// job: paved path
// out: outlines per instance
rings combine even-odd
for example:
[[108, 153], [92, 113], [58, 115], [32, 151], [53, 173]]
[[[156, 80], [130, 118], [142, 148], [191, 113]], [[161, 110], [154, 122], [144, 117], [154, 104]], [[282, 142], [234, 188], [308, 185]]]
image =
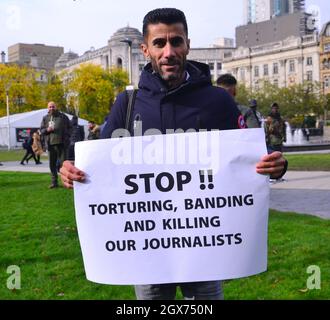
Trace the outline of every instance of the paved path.
[[271, 186], [270, 207], [279, 211], [288, 211], [313, 215], [330, 220], [330, 172], [309, 172], [289, 171], [284, 177], [285, 181], [273, 184]]
[[14, 162], [2, 162], [2, 166], [0, 166], [0, 171], [22, 172], [29, 172], [44, 173], [48, 173], [50, 172], [49, 167], [48, 160], [43, 161], [41, 165], [36, 165], [33, 159], [31, 159], [27, 165], [20, 165], [20, 161]]
[[[330, 220], [330, 172], [307, 172], [289, 171], [284, 177], [285, 181], [277, 183], [271, 185], [270, 204], [270, 208], [285, 212], [287, 211], [313, 215]], [[48, 161], [47, 160], [41, 165], [35, 165], [34, 162], [24, 166], [20, 165], [19, 162], [4, 162], [2, 167], [0, 165], [0, 171], [40, 172], [45, 173], [49, 173]]]

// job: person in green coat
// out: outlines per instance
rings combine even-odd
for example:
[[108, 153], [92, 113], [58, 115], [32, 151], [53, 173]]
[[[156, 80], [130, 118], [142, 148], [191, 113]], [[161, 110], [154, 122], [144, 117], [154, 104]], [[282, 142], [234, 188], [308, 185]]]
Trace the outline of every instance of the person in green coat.
[[282, 152], [283, 144], [286, 140], [286, 126], [285, 122], [281, 116], [279, 110], [279, 106], [277, 103], [273, 103], [271, 107], [271, 111], [268, 116], [265, 122], [265, 128], [267, 148], [272, 151], [277, 151]]

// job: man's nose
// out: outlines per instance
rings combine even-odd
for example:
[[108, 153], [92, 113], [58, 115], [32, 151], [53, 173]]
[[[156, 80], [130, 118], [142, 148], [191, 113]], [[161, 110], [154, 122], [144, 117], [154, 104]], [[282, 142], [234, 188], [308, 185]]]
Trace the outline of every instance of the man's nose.
[[163, 51], [164, 58], [169, 58], [174, 56], [175, 55], [175, 51], [173, 46], [172, 46], [170, 42], [167, 42], [166, 46], [164, 48], [164, 53]]

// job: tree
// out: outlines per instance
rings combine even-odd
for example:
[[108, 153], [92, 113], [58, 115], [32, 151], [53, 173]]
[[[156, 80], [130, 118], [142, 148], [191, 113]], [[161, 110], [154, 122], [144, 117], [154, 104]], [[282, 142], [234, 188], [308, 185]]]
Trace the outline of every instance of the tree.
[[286, 87], [280, 88], [266, 81], [263, 82], [260, 82], [260, 86], [257, 90], [255, 87], [252, 91], [241, 84], [238, 87], [237, 101], [241, 104], [247, 105], [249, 100], [252, 98], [257, 100], [259, 111], [265, 116], [269, 114], [272, 103], [276, 102], [279, 103], [281, 115], [287, 120], [298, 126], [302, 125], [302, 121], [306, 115], [322, 116], [327, 102], [326, 98], [322, 93], [322, 85], [318, 82], [305, 82], [302, 84], [297, 84]]
[[34, 110], [44, 107], [44, 102], [41, 85], [37, 81], [38, 74], [33, 68], [23, 67], [13, 64], [8, 65], [0, 64], [0, 116], [4, 116], [6, 113], [6, 90], [8, 92], [10, 107], [10, 112], [11, 114]]
[[44, 85], [44, 92], [45, 98], [47, 102], [52, 101], [54, 101], [59, 109], [63, 111], [67, 111], [66, 108], [66, 103], [64, 87], [62, 82], [58, 75], [57, 75], [53, 73], [49, 73], [48, 76], [48, 80], [46, 85]]
[[[77, 104], [79, 108], [79, 116], [98, 123], [103, 123], [105, 117], [108, 113], [114, 101], [115, 95], [124, 90], [126, 85], [128, 84], [128, 77], [126, 73], [120, 70], [111, 70], [111, 72], [102, 69], [102, 67], [89, 64], [81, 66], [79, 69], [75, 69], [70, 76], [73, 79], [67, 83], [65, 90], [68, 96], [77, 96]], [[68, 105], [72, 104], [76, 107], [74, 99]], [[70, 78], [67, 75], [62, 75], [62, 77]]]

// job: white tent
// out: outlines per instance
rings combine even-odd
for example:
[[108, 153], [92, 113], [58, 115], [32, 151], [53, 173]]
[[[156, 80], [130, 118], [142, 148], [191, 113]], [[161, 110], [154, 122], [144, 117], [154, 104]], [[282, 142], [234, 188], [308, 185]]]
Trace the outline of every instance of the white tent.
[[[41, 109], [37, 110], [18, 114], [14, 114], [9, 116], [10, 140], [10, 147], [13, 148], [22, 147], [22, 141], [18, 141], [20, 140], [18, 136], [21, 132], [25, 132], [29, 129], [39, 129], [43, 117], [48, 113], [48, 109]], [[8, 146], [8, 120], [7, 116], [0, 118], [0, 146]], [[78, 120], [78, 124], [84, 126], [85, 132], [85, 137], [88, 130], [88, 121], [80, 118]], [[71, 120], [72, 117], [73, 116], [65, 113]]]

